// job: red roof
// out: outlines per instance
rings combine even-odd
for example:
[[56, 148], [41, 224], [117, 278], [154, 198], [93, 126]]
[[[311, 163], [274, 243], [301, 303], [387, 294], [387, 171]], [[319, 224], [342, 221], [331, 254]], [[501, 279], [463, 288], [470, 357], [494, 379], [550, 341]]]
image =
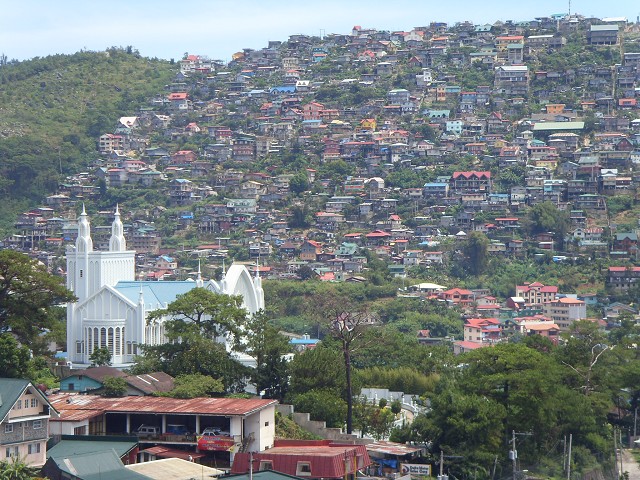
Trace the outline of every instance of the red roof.
[[149, 454], [154, 455], [159, 458], [179, 458], [185, 460], [189, 460], [201, 458], [206, 456], [206, 454], [170, 448], [165, 446], [154, 446], [142, 451]]
[[[93, 411], [127, 413], [178, 414], [197, 414], [221, 416], [244, 416], [276, 404], [278, 400], [249, 399], [215, 398], [176, 399], [172, 398], [143, 396], [138, 397], [106, 398], [91, 395], [75, 396], [70, 397], [64, 394], [60, 397], [53, 395], [49, 399], [62, 414], [62, 420], [68, 420], [66, 413], [89, 410]], [[66, 402], [67, 397], [73, 399], [70, 404]], [[65, 401], [59, 401], [63, 396]]]
[[374, 231], [369, 233], [365, 235], [367, 238], [378, 238], [387, 237], [391, 235], [391, 234], [381, 230], [376, 230]]
[[[257, 462], [272, 461], [272, 470], [290, 475], [298, 475], [298, 462], [309, 463], [310, 471], [305, 477], [312, 478], [342, 478], [348, 474], [364, 468], [372, 463], [365, 446], [361, 445], [334, 443], [329, 440], [306, 441], [286, 440], [276, 440], [273, 448], [264, 451], [253, 453], [253, 460]], [[247, 473], [249, 469], [249, 452], [236, 453], [231, 470], [233, 474]], [[354, 465], [354, 458], [357, 458], [357, 465]]]
[[627, 267], [621, 266], [623, 267], [619, 267], [613, 266], [615, 267], [609, 267], [609, 271], [612, 272], [623, 272], [628, 270], [634, 272], [640, 272], [640, 267]]
[[487, 346], [487, 345], [480, 343], [468, 341], [458, 341], [454, 342], [454, 344], [459, 346], [466, 350], [473, 350]]
[[472, 295], [473, 293], [472, 291], [464, 289], [456, 288], [452, 288], [454, 289], [447, 290], [443, 292], [442, 293], [446, 295], [457, 295], [455, 294], [462, 295]]
[[188, 94], [186, 93], [170, 93], [168, 97], [169, 100], [183, 100], [187, 98]]

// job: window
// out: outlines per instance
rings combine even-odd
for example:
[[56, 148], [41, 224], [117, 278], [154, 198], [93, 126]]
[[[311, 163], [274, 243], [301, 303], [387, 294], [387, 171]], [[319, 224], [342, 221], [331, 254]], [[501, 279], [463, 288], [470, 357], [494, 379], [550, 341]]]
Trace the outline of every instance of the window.
[[86, 426], [76, 427], [74, 429], [74, 435], [86, 435], [87, 433], [87, 426], [85, 425]]
[[37, 408], [39, 404], [38, 400], [36, 398], [32, 398], [31, 401], [31, 408]]
[[18, 446], [13, 446], [15, 447], [7, 447], [6, 450], [6, 456], [7, 458], [12, 457], [18, 457], [19, 455], [19, 450]]
[[7, 433], [12, 433], [14, 431], [14, 427], [13, 424], [6, 424], [5, 427], [4, 432]]
[[22, 409], [22, 401], [21, 399], [17, 401], [13, 408], [13, 409], [18, 410]]
[[259, 465], [259, 469], [260, 471], [267, 470], [273, 470], [273, 462], [270, 460], [261, 460]]
[[265, 422], [264, 426], [267, 427], [269, 426], [269, 422], [267, 422], [269, 421]]
[[75, 386], [74, 383], [69, 383], [68, 385], [68, 389], [69, 391], [73, 391], [75, 390]]
[[33, 423], [33, 428], [35, 429], [39, 429], [43, 427], [43, 421], [41, 420], [34, 420]]
[[297, 462], [296, 473], [296, 475], [301, 476], [310, 476], [311, 474], [311, 466], [309, 462]]
[[41, 449], [41, 444], [39, 443], [33, 443], [28, 445], [28, 454], [35, 454], [40, 453]]

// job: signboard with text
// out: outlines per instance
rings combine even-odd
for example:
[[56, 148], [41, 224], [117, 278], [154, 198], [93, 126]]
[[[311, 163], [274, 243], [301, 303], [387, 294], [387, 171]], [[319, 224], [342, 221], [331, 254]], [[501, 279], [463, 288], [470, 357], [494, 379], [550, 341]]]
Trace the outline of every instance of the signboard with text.
[[409, 475], [426, 476], [431, 476], [431, 465], [425, 464], [414, 464], [402, 463], [400, 466], [400, 473], [404, 475], [411, 474]]

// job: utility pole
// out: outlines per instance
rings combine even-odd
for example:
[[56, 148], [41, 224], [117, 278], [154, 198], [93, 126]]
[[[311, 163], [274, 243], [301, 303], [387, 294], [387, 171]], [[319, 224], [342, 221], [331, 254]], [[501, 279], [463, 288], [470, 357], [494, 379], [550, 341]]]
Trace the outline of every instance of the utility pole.
[[614, 440], [614, 453], [616, 457], [615, 462], [616, 479], [620, 477], [620, 473], [619, 468], [617, 456], [618, 455], [617, 438], [617, 433], [615, 427], [614, 430], [613, 434]]
[[567, 480], [570, 480], [571, 470], [571, 459], [572, 439], [572, 434], [570, 434], [569, 439], [568, 455], [567, 462]]
[[514, 429], [512, 432], [512, 448], [510, 454], [512, 460], [513, 476], [513, 480], [516, 480], [517, 474], [517, 461], [516, 440], [516, 433]]

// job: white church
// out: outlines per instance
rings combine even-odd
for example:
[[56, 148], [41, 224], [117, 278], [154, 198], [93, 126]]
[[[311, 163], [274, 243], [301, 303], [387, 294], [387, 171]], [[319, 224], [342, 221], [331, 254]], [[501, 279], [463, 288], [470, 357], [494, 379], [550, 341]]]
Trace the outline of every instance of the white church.
[[[89, 358], [94, 350], [105, 347], [111, 352], [112, 366], [123, 368], [131, 365], [140, 345], [155, 345], [167, 342], [163, 319], [148, 325], [147, 316], [152, 311], [164, 308], [178, 296], [196, 287], [202, 287], [217, 293], [242, 296], [244, 307], [250, 315], [264, 308], [264, 294], [259, 276], [252, 277], [244, 265], [233, 265], [224, 273], [221, 281], [204, 282], [199, 273], [196, 281], [137, 281], [135, 277], [135, 251], [127, 250], [120, 214], [116, 207], [108, 251], [94, 251], [89, 220], [84, 207], [78, 223], [78, 235], [74, 246], [67, 246], [67, 288], [74, 292], [77, 301], [67, 305], [67, 345], [68, 359], [74, 367], [80, 368], [90, 364]], [[249, 366], [253, 359], [238, 355], [238, 359]]]

